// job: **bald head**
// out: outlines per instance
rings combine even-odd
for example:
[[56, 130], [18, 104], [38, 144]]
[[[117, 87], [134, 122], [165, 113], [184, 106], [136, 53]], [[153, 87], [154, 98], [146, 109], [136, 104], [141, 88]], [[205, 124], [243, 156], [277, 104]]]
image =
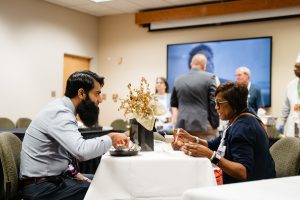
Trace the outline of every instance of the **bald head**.
[[197, 54], [195, 55], [194, 55], [192, 59], [190, 64], [191, 66], [191, 68], [197, 68], [201, 70], [205, 71], [206, 67], [207, 59], [205, 55], [201, 54]]

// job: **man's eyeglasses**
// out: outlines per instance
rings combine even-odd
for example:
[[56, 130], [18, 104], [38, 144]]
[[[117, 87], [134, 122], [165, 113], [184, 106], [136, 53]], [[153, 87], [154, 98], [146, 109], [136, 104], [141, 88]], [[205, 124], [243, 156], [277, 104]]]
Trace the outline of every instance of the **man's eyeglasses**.
[[215, 103], [217, 107], [220, 107], [220, 104], [228, 103], [228, 101], [227, 100], [221, 101], [217, 101], [216, 99]]

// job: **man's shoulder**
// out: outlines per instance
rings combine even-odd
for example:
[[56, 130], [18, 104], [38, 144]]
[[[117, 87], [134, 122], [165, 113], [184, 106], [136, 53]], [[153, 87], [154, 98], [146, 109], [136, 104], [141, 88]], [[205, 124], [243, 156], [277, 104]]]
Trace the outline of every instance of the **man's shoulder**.
[[179, 83], [178, 82], [180, 83], [183, 79], [188, 79], [186, 78], [190, 75], [187, 75], [190, 73], [187, 73], [179, 76], [175, 79], [175, 83]]
[[255, 85], [257, 84], [252, 84], [252, 82], [250, 87], [249, 92], [254, 92], [252, 93], [256, 92], [260, 92], [260, 90], [259, 86]]
[[187, 73], [176, 78], [175, 81], [176, 84], [180, 83], [184, 80], [186, 81], [190, 81], [194, 82], [196, 80], [201, 82], [206, 80], [210, 80], [213, 81], [213, 80], [215, 76], [215, 75], [209, 72], [203, 71], [194, 71], [192, 70]]
[[54, 113], [52, 114], [57, 113], [57, 114], [68, 113], [73, 114], [72, 110], [67, 106], [64, 103], [62, 99], [57, 99], [53, 101], [49, 103], [47, 103], [49, 104], [45, 106], [44, 109], [41, 110], [40, 113], [49, 113], [47, 114]]

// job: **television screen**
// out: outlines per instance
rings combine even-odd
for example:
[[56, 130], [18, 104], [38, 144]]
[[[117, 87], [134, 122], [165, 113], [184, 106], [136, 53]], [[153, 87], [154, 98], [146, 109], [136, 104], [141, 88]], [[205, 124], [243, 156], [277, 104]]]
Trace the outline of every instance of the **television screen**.
[[272, 41], [272, 37], [261, 37], [257, 38], [252, 38], [204, 42], [177, 44], [173, 44], [167, 45], [167, 79], [171, 92], [176, 77], [180, 76], [190, 71], [189, 64], [191, 60], [190, 54], [194, 56], [195, 52], [200, 52], [206, 55], [207, 59], [207, 66], [206, 71], [214, 73], [219, 79], [221, 83], [228, 81], [228, 80], [235, 81], [235, 70], [241, 66], [245, 66], [249, 68], [251, 72], [250, 81], [261, 89], [261, 93], [263, 98], [265, 107], [271, 107], [271, 63]]

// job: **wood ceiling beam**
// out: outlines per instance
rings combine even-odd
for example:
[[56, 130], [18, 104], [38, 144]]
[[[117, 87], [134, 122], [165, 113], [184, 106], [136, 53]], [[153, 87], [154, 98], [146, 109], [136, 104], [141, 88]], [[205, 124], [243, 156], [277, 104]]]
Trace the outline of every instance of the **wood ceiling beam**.
[[157, 10], [153, 11], [142, 11], [135, 14], [135, 23], [139, 25], [143, 25], [153, 23], [151, 22], [167, 21], [184, 19], [205, 17], [212, 16], [219, 16], [229, 14], [243, 13], [246, 12], [267, 10], [287, 8], [290, 7], [300, 7], [300, 0], [239, 0], [235, 1], [221, 2], [216, 3], [197, 5], [182, 7], [173, 8]]

